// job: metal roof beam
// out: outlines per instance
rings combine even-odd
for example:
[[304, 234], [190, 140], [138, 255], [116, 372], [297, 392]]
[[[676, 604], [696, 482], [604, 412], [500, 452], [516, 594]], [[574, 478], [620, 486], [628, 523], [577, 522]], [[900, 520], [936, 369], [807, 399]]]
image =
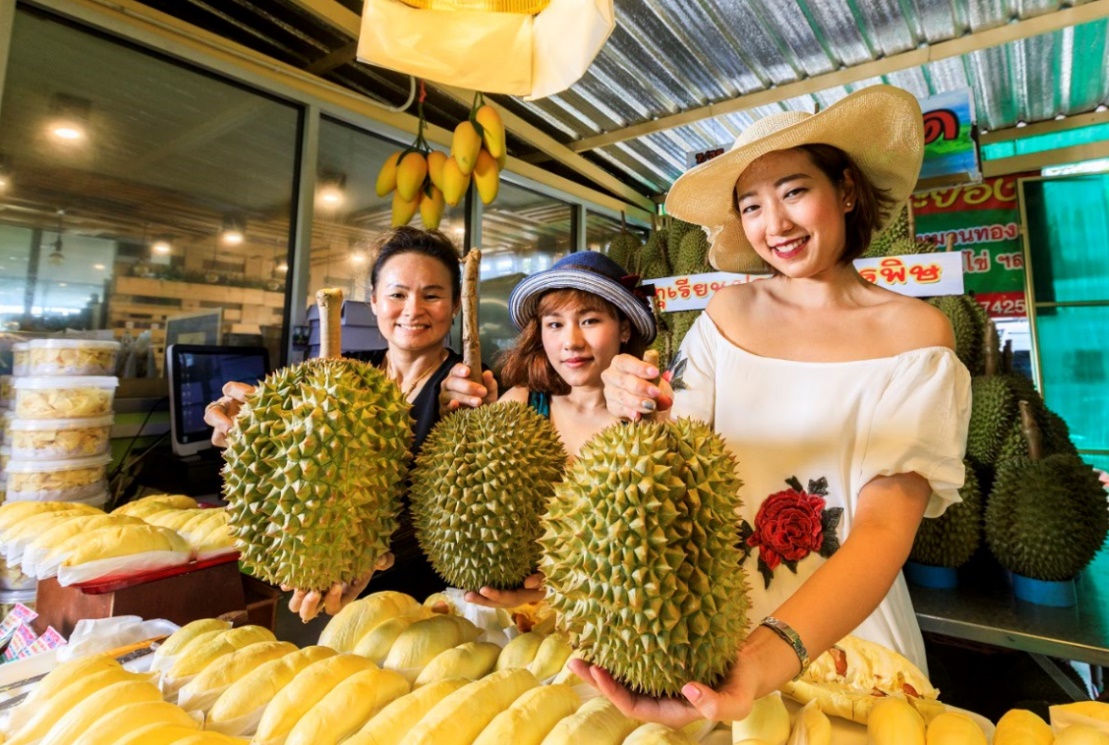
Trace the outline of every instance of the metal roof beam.
[[1085, 4], [1058, 10], [946, 41], [832, 72], [742, 95], [737, 97], [579, 140], [569, 144], [569, 150], [579, 153], [712, 118], [877, 77], [953, 57], [1109, 17], [1109, 0], [1094, 0]]
[[[488, 98], [486, 102], [497, 109], [508, 131], [542, 152], [617, 196], [643, 209], [654, 211], [654, 204], [649, 197], [634, 189], [590, 160], [586, 159], [530, 123]], [[355, 39], [360, 38], [361, 18], [334, 0], [291, 0], [295, 5], [328, 23]], [[437, 83], [438, 88], [467, 107], [471, 104], [473, 93]]]
[[1101, 124], [1109, 123], [1109, 111], [1102, 111], [1070, 116], [1062, 119], [1039, 122], [1021, 127], [1012, 127], [980, 133], [979, 139], [980, 145], [986, 145], [1045, 134], [1051, 134]]

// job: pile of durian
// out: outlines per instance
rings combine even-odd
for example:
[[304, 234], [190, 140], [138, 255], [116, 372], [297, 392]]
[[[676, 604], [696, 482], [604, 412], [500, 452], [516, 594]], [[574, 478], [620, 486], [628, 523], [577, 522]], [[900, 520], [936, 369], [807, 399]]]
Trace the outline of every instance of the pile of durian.
[[199, 509], [195, 500], [179, 495], [156, 495], [125, 505], [109, 514], [98, 508], [71, 502], [9, 502], [0, 507], [0, 549], [9, 566], [18, 567], [28, 576], [43, 579], [83, 568], [80, 580], [95, 579], [96, 567], [103, 567], [106, 575], [186, 563], [199, 556], [207, 557], [233, 550], [234, 541], [228, 527], [229, 515], [223, 508]]
[[1079, 458], [1064, 419], [1049, 409], [1029, 378], [1013, 370], [1011, 347], [1000, 348], [997, 330], [972, 295], [935, 298], [931, 302], [948, 316], [956, 335], [956, 353], [972, 374], [972, 406], [966, 453], [967, 481], [960, 493], [964, 501], [949, 508], [942, 517], [921, 522], [910, 559], [933, 566], [959, 567], [971, 559], [984, 537], [992, 553], [1006, 569], [1036, 579], [1058, 581], [1073, 579], [1093, 558], [1109, 533], [1109, 512], [1106, 508], [1104, 491], [1093, 469]]

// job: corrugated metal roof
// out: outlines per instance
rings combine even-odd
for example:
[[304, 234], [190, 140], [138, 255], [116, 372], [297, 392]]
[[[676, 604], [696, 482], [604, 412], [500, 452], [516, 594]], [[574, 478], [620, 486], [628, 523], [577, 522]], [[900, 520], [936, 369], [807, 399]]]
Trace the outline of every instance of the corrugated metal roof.
[[[587, 150], [583, 154], [646, 195], [663, 193], [685, 168], [686, 153], [728, 144], [755, 119], [777, 110], [825, 108], [857, 88], [880, 83], [897, 84], [921, 98], [961, 88], [972, 88], [980, 128], [994, 130], [1092, 111], [1109, 102], [1109, 4], [1104, 0], [616, 0], [617, 28], [585, 76], [568, 91], [534, 103], [498, 95], [501, 104], [566, 145], [602, 134], [842, 70], [1088, 4], [1098, 20], [915, 66], [888, 74], [690, 123]], [[304, 7], [334, 4], [357, 13], [361, 0], [232, 0], [224, 4], [209, 0], [143, 0], [147, 4], [308, 70], [350, 41]], [[403, 75], [341, 59], [321, 73], [330, 80], [395, 103], [403, 101], [407, 91]], [[452, 127], [459, 116], [458, 103], [442, 97], [429, 101], [429, 120]], [[510, 153], [526, 157], [534, 151], [527, 143], [510, 137]], [[552, 162], [555, 171], [582, 180], [579, 175]]]

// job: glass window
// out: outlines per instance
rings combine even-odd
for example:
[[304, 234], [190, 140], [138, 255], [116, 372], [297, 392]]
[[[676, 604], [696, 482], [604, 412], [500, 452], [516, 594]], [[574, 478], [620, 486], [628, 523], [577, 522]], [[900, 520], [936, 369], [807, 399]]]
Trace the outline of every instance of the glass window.
[[[324, 116], [320, 126], [317, 184], [312, 235], [309, 295], [313, 299], [317, 290], [324, 287], [340, 287], [349, 301], [368, 302], [371, 291], [369, 277], [373, 261], [372, 245], [375, 238], [392, 226], [392, 196], [378, 197], [375, 190], [377, 174], [389, 156], [404, 148], [401, 145]], [[446, 206], [438, 228], [462, 246], [465, 228], [463, 204], [454, 207]], [[347, 335], [343, 349], [381, 348], [385, 343], [375, 334], [368, 335], [369, 346], [351, 336], [353, 329], [343, 329]], [[426, 228], [418, 212], [409, 225]], [[363, 316], [372, 324], [372, 314], [368, 310]]]
[[573, 209], [570, 204], [509, 183], [502, 182], [497, 199], [484, 210], [482, 224], [482, 251], [480, 297], [480, 332], [483, 362], [499, 373], [500, 353], [509, 348], [515, 340], [518, 332], [508, 316], [508, 298], [515, 285], [525, 276], [546, 269], [573, 249]]
[[16, 13], [0, 122], [0, 310], [5, 329], [30, 334], [64, 329], [97, 330], [120, 339], [148, 334], [160, 368], [168, 318], [219, 312], [221, 344], [267, 344], [275, 363], [283, 359], [285, 288], [301, 110], [191, 68], [21, 7]]

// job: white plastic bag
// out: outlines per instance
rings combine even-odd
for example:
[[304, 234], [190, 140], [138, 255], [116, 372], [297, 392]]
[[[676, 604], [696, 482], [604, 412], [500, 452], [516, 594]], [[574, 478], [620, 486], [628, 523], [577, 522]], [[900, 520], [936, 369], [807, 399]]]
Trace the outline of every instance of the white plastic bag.
[[[83, 619], [77, 622], [66, 646], [60, 649], [57, 656], [60, 663], [94, 654], [101, 653], [160, 636], [172, 634], [181, 627], [166, 619], [156, 619], [145, 621], [140, 616], [119, 616], [97, 619]], [[151, 655], [146, 655], [135, 660], [136, 666], [129, 663], [125, 667], [138, 673], [150, 668]]]
[[[192, 555], [187, 552], [161, 551], [151, 551], [142, 553], [90, 562], [75, 566], [61, 566], [56, 568], [59, 585], [65, 587], [73, 584], [82, 583], [118, 575], [131, 575], [188, 564]], [[40, 579], [45, 575], [39, 574]]]

